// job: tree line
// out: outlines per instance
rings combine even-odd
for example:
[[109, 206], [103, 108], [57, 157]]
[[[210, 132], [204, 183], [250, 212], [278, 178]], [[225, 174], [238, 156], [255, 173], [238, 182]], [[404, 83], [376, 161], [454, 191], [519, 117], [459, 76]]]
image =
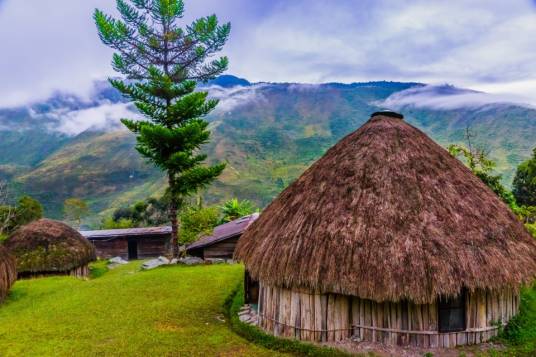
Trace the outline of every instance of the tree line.
[[[178, 216], [179, 225], [179, 244], [187, 244], [193, 242], [203, 236], [211, 234], [214, 228], [218, 225], [223, 224], [253, 213], [260, 211], [254, 204], [247, 200], [240, 200], [233, 198], [220, 205], [205, 206], [200, 198], [196, 202], [185, 205], [181, 210]], [[140, 201], [130, 206], [116, 209], [111, 216], [104, 219], [102, 225], [102, 229], [114, 229], [159, 226], [169, 224], [167, 196], [165, 196], [159, 199], [155, 198], [149, 198], [143, 201]]]
[[454, 156], [462, 159], [472, 172], [478, 177], [500, 198], [502, 199], [523, 222], [532, 235], [536, 237], [536, 146], [533, 150], [532, 157], [520, 164], [517, 168], [512, 184], [512, 190], [510, 190], [502, 184], [502, 176], [494, 171], [496, 163], [488, 157], [488, 152], [479, 145], [475, 145], [473, 141], [475, 134], [471, 132], [471, 128], [467, 128], [465, 134], [465, 145], [453, 144], [448, 147], [449, 152]]

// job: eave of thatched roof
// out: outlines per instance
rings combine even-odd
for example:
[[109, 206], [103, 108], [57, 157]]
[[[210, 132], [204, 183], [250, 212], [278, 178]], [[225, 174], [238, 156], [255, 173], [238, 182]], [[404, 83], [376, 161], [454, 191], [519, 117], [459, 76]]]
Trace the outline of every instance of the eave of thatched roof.
[[16, 265], [14, 257], [0, 244], [0, 303], [4, 300], [9, 290], [16, 280], [17, 278]]
[[536, 272], [536, 243], [508, 207], [479, 179], [459, 161], [423, 133], [403, 120], [379, 114], [372, 118], [358, 130], [345, 137], [276, 198], [242, 236], [238, 243], [235, 256], [244, 262], [252, 277], [274, 285], [353, 295], [378, 301], [408, 299], [420, 303], [431, 302], [440, 294], [456, 296], [464, 286], [470, 289], [490, 289], [515, 288], [534, 279]]
[[46, 219], [41, 219], [20, 228], [7, 238], [4, 244], [7, 249], [15, 256], [17, 264], [17, 270], [19, 274], [67, 272], [75, 268], [83, 266], [96, 259], [94, 246], [77, 231], [62, 222]]

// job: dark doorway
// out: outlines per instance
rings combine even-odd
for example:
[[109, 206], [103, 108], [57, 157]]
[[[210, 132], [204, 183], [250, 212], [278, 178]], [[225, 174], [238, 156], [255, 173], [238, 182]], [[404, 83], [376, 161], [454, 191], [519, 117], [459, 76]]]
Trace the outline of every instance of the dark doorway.
[[251, 278], [248, 271], [246, 271], [245, 274], [244, 287], [245, 285], [245, 303], [254, 305], [258, 304], [259, 296], [259, 282]]
[[464, 331], [466, 328], [466, 313], [465, 309], [466, 301], [466, 294], [464, 290], [457, 297], [451, 298], [440, 297], [438, 301], [438, 310], [439, 332], [451, 332]]
[[134, 260], [138, 259], [138, 249], [137, 240], [128, 240], [128, 260]]

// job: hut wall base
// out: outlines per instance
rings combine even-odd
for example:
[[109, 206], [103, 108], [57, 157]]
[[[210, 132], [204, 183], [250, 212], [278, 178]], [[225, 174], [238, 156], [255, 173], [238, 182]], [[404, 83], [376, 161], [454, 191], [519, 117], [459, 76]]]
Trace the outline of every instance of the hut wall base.
[[259, 326], [273, 335], [291, 337], [301, 340], [322, 342], [331, 341], [341, 341], [351, 338], [357, 341], [375, 342], [387, 345], [415, 346], [429, 348], [445, 348], [482, 343], [487, 341], [498, 334], [499, 330], [518, 310], [518, 292], [510, 290], [499, 292], [476, 291], [468, 294], [466, 305], [466, 320], [467, 326], [466, 331], [442, 333], [438, 332], [437, 303], [420, 305], [405, 301], [399, 302], [376, 302], [361, 298], [336, 294], [319, 294], [303, 290], [294, 290], [264, 285], [261, 281], [259, 297]]

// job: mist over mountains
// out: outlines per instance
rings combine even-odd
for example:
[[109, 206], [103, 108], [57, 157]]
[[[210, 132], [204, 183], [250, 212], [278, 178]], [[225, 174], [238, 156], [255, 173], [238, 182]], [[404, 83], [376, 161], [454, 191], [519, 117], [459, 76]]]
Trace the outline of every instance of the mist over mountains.
[[[426, 85], [418, 83], [378, 82], [343, 84], [252, 83], [234, 76], [222, 76], [202, 87], [213, 97], [220, 99], [219, 107], [209, 116], [213, 135], [211, 142], [205, 146], [210, 161], [225, 161], [229, 163], [223, 175], [204, 196], [208, 202], [217, 202], [233, 196], [250, 199], [262, 207], [337, 141], [364, 123], [375, 110], [387, 108], [396, 109], [404, 114], [407, 121], [423, 130], [442, 145], [463, 141], [463, 133], [469, 125], [477, 135], [476, 142], [489, 150], [491, 157], [498, 162], [497, 170], [502, 173], [505, 184], [510, 184], [516, 166], [530, 155], [532, 147], [536, 146], [536, 110], [514, 98], [506, 98], [446, 85]], [[123, 117], [135, 118], [139, 116], [131, 104], [125, 102], [107, 82], [95, 82], [92, 94], [86, 99], [66, 93], [57, 93], [47, 100], [22, 107], [0, 109], [0, 177], [9, 181], [16, 192], [30, 194], [42, 201], [50, 217], [60, 217], [63, 199], [74, 196], [88, 200], [94, 213], [106, 214], [111, 209], [162, 192], [165, 187], [161, 173], [143, 161], [134, 149], [135, 141], [134, 135], [123, 129], [119, 121]]]

